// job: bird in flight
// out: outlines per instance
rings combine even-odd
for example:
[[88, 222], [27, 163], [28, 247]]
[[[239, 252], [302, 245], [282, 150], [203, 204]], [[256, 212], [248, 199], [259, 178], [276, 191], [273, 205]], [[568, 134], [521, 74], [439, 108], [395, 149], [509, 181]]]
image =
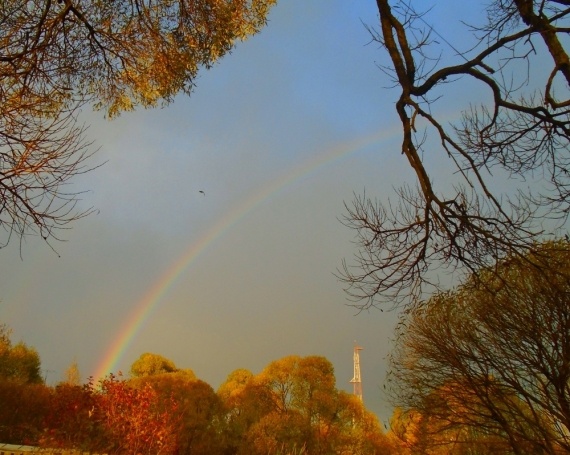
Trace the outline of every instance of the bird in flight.
[[204, 196], [205, 196], [205, 192], [202, 190], [200, 190], [199, 193], [200, 193]]

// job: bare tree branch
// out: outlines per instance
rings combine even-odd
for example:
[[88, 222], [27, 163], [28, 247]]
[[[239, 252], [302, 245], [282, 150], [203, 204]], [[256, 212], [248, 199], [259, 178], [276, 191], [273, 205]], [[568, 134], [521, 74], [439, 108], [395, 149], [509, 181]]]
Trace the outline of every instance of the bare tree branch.
[[[463, 62], [446, 66], [441, 64], [447, 59], [438, 57], [429, 71], [427, 61], [435, 61], [426, 54], [434, 45], [426, 36], [435, 31], [409, 1], [400, 1], [393, 7], [388, 0], [377, 0], [381, 32], [371, 34], [387, 51], [391, 65], [385, 70], [401, 93], [394, 107], [402, 125], [402, 152], [415, 174], [416, 188], [404, 187], [395, 192], [399, 200], [383, 205], [358, 195], [347, 209], [345, 224], [357, 231], [358, 252], [354, 263], [344, 262], [338, 276], [346, 283], [346, 291], [357, 307], [384, 306], [395, 307], [441, 289], [442, 271], [451, 274], [473, 273], [508, 255], [528, 253], [536, 242], [564, 224], [570, 211], [570, 93], [570, 66], [562, 35], [567, 35], [570, 13], [564, 2], [520, 0], [494, 0], [487, 8], [488, 23], [469, 25], [475, 43], [460, 56]], [[490, 103], [466, 106], [459, 124], [450, 124], [437, 116], [433, 108], [445, 92], [444, 84], [461, 84], [465, 81], [473, 82], [490, 95]], [[448, 185], [432, 180], [425, 157], [433, 156], [442, 151], [453, 169]], [[508, 192], [499, 191], [495, 174], [518, 181], [540, 179], [541, 185]], [[530, 67], [538, 61], [543, 67], [546, 53], [553, 66], [544, 76]], [[520, 74], [521, 63], [526, 64], [527, 74]], [[547, 219], [553, 223], [550, 227], [544, 224]]]

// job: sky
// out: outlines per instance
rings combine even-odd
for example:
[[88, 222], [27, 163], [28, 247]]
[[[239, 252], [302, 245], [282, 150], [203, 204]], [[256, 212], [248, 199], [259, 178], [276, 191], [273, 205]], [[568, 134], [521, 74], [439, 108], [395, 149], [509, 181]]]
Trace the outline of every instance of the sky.
[[[210, 70], [202, 72], [191, 97], [181, 96], [165, 108], [127, 113], [110, 122], [99, 112], [83, 112], [89, 135], [99, 149], [92, 163], [105, 165], [74, 180], [73, 186], [85, 190], [81, 207], [95, 207], [98, 213], [80, 221], [64, 234], [65, 242], [54, 244], [57, 254], [38, 238], [27, 238], [21, 246], [14, 242], [0, 252], [0, 321], [13, 328], [13, 339], [37, 348], [48, 384], [63, 380], [65, 370], [75, 359], [84, 378], [104, 372], [126, 372], [141, 353], [154, 352], [172, 360], [180, 368], [189, 368], [216, 389], [235, 368], [246, 368], [257, 374], [272, 361], [291, 354], [325, 356], [334, 364], [338, 388], [351, 392], [354, 342], [365, 348], [360, 353], [365, 405], [386, 422], [392, 410], [382, 393], [396, 312], [358, 311], [352, 306], [334, 272], [355, 253], [354, 233], [341, 223], [345, 204], [364, 191], [383, 200], [402, 182], [413, 183], [411, 172], [399, 150], [401, 136], [394, 106], [398, 94], [379, 68], [388, 58], [366, 29], [379, 23], [374, 0], [282, 0], [271, 12], [267, 27], [258, 35], [243, 43]], [[461, 24], [448, 19], [460, 8], [468, 16], [470, 7], [448, 0], [436, 2], [426, 21], [444, 31], [448, 40], [457, 39]]]

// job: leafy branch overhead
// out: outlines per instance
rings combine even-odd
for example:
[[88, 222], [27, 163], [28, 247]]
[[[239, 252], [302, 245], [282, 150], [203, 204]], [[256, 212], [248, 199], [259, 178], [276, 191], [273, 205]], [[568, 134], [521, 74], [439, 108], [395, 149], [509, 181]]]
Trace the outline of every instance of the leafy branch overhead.
[[[380, 43], [389, 56], [389, 64], [382, 67], [400, 93], [394, 106], [402, 127], [402, 152], [414, 173], [417, 185], [397, 188], [397, 201], [382, 205], [363, 194], [347, 205], [346, 224], [356, 230], [359, 249], [354, 264], [344, 263], [340, 276], [347, 285], [347, 291], [359, 307], [381, 306], [388, 302], [395, 306], [441, 288], [434, 271], [473, 273], [508, 255], [523, 255], [533, 248], [534, 243], [564, 225], [570, 208], [570, 155], [569, 150], [570, 116], [570, 60], [563, 39], [570, 29], [570, 2], [563, 0], [536, 2], [529, 0], [495, 0], [481, 8], [481, 23], [464, 25], [472, 43], [448, 43], [443, 29], [440, 33], [429, 24], [429, 12], [418, 12], [408, 0], [393, 5], [387, 0], [377, 0], [381, 29], [369, 28], [374, 40]], [[478, 93], [481, 98], [461, 106], [461, 120], [451, 124], [438, 110], [440, 100], [458, 89]], [[448, 178], [434, 177], [428, 160], [443, 155], [451, 170]], [[520, 185], [510, 192], [501, 188], [504, 180], [518, 181]]]
[[32, 1], [8, 0], [0, 4], [0, 224], [8, 236], [1, 242], [7, 245], [12, 235], [38, 234], [46, 239], [57, 238], [57, 230], [92, 211], [77, 208], [79, 193], [64, 189], [72, 176], [91, 170], [88, 160], [92, 154], [91, 143], [85, 140], [85, 128], [77, 122], [78, 109], [87, 102], [113, 117], [138, 106], [151, 107], [172, 101], [177, 92], [191, 93], [199, 68], [209, 68], [232, 49], [236, 42], [255, 34], [265, 25], [268, 12], [276, 0], [245, 0], [225, 1], [193, 0], [151, 2], [146, 0], [94, 1], [76, 0]]

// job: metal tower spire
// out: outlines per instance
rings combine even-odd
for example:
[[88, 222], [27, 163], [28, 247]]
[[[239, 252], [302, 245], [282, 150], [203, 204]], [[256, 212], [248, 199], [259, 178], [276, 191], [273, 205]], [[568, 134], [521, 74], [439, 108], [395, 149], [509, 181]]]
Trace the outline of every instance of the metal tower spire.
[[361, 401], [363, 400], [362, 389], [362, 384], [360, 368], [360, 364], [359, 351], [363, 350], [363, 348], [355, 344], [354, 349], [353, 359], [354, 363], [354, 378], [349, 382], [353, 384], [353, 394], [357, 396]]

